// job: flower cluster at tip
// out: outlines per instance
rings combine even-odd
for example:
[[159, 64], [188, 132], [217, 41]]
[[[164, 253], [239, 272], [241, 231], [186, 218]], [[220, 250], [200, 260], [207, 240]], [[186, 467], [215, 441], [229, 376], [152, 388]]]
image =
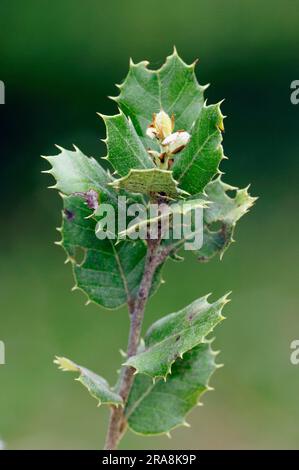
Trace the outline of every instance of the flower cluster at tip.
[[160, 146], [160, 152], [153, 150], [148, 150], [148, 152], [152, 157], [157, 166], [162, 169], [170, 169], [173, 163], [173, 156], [185, 148], [190, 139], [190, 134], [184, 130], [179, 130], [174, 133], [175, 120], [174, 115], [170, 116], [165, 111], [161, 110], [158, 114], [154, 113], [152, 121], [147, 128], [146, 135], [152, 139], [157, 139]]

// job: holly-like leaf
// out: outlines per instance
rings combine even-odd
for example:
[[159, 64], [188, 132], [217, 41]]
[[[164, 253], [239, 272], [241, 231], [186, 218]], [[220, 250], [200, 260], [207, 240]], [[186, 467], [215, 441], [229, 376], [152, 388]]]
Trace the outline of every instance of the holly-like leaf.
[[178, 184], [174, 179], [171, 171], [159, 169], [160, 168], [154, 168], [146, 170], [131, 169], [127, 175], [122, 178], [115, 180], [109, 185], [118, 190], [123, 189], [129, 192], [146, 194], [155, 193], [162, 193], [172, 198], [177, 198], [189, 194], [179, 188], [178, 189]]
[[217, 172], [219, 172], [218, 167], [223, 158], [222, 137], [221, 131], [223, 130], [223, 116], [220, 110], [220, 104], [203, 106], [199, 117], [193, 127], [190, 141], [183, 151], [176, 156], [174, 164], [172, 168], [174, 177], [178, 182], [181, 188], [192, 194], [201, 193]]
[[147, 333], [144, 340], [145, 348], [135, 356], [131, 356], [124, 364], [136, 368], [136, 373], [146, 374], [152, 377], [161, 377], [165, 378], [171, 371], [172, 364], [185, 353], [204, 341], [209, 333], [214, 329], [216, 325], [224, 319], [221, 313], [223, 306], [228, 302], [227, 295], [211, 304], [207, 300], [208, 295], [196, 300], [186, 307], [179, 311], [168, 315], [162, 318], [153, 324]]
[[[64, 206], [62, 231], [62, 238], [60, 242], [67, 254], [68, 260], [72, 262], [74, 275], [76, 284], [73, 289], [81, 289], [88, 297], [88, 302], [92, 301], [107, 308], [116, 308], [126, 303], [132, 304], [139, 287], [143, 273], [146, 254], [146, 246], [142, 240], [136, 240], [136, 242], [124, 241], [116, 245], [114, 240], [105, 239], [101, 240], [95, 236], [96, 221], [89, 216], [93, 213], [86, 205], [81, 197], [75, 196], [63, 197]], [[161, 283], [160, 271], [158, 271], [152, 288], [152, 294]], [[83, 262], [76, 261], [78, 249], [84, 252]]]
[[[236, 223], [243, 215], [247, 213], [257, 198], [249, 196], [248, 188], [239, 189], [222, 182], [220, 175], [217, 179], [209, 183], [205, 189], [206, 197], [210, 202], [209, 206], [204, 209], [204, 222], [203, 245], [200, 250], [196, 253], [200, 261], [207, 261], [217, 254], [222, 257], [225, 251], [233, 241], [233, 236]], [[219, 222], [220, 226], [216, 231], [212, 225]], [[235, 194], [232, 198], [226, 193], [234, 190]]]
[[46, 156], [42, 157], [51, 164], [52, 168], [43, 172], [52, 175], [56, 180], [56, 184], [50, 187], [60, 191], [67, 196], [77, 192], [86, 192], [92, 189], [98, 192], [102, 202], [106, 201], [117, 204], [117, 195], [108, 184], [113, 181], [112, 176], [103, 169], [94, 158], [85, 156], [78, 148], [74, 146], [75, 151], [64, 149], [60, 146], [60, 154], [53, 156]]
[[155, 382], [148, 376], [141, 374], [137, 375], [134, 382], [126, 407], [125, 412], [128, 422], [129, 428], [136, 433], [146, 435], [152, 435], [165, 433], [167, 434], [173, 429], [179, 426], [189, 426], [186, 420], [186, 416], [194, 406], [200, 405], [199, 399], [207, 390], [211, 389], [209, 382], [211, 376], [218, 366], [215, 362], [215, 354], [212, 350], [209, 342], [197, 346], [186, 353], [182, 359], [177, 359], [172, 368], [172, 373], [168, 376], [166, 381], [159, 379]]
[[119, 85], [120, 91], [120, 95], [114, 99], [126, 115], [130, 117], [139, 135], [145, 137], [146, 128], [151, 120], [153, 113], [157, 113], [162, 109], [170, 115], [174, 114], [176, 121], [176, 128], [190, 131], [193, 123], [197, 119], [204, 102], [204, 91], [207, 86], [200, 86], [197, 81], [194, 71], [195, 63], [188, 65], [179, 57], [175, 48], [173, 54], [167, 57], [165, 64], [159, 70], [148, 70], [148, 61], [145, 61], [135, 64], [131, 60], [129, 72], [123, 84]]
[[163, 228], [165, 223], [165, 238], [168, 239], [168, 234], [170, 237], [170, 233], [172, 230], [175, 219], [177, 225], [182, 226], [183, 222], [181, 217], [195, 210], [206, 207], [208, 203], [203, 199], [194, 199], [189, 201], [178, 201], [174, 203], [169, 205], [159, 206], [159, 210], [158, 214], [153, 217], [146, 217], [139, 221], [135, 223], [131, 223], [126, 230], [119, 232], [118, 236], [121, 238], [129, 237], [133, 233], [142, 231], [144, 228], [157, 226], [159, 222], [161, 226], [162, 237], [163, 239], [164, 232]]
[[198, 257], [198, 261], [205, 263], [212, 259], [215, 255], [219, 254], [221, 260], [224, 253], [229, 246], [233, 241], [233, 227], [221, 223], [221, 227], [217, 230], [210, 230], [207, 225], [204, 225], [203, 232], [203, 242], [202, 246], [199, 250], [194, 252], [197, 257]]
[[56, 363], [60, 369], [64, 371], [79, 372], [79, 376], [76, 380], [80, 382], [83, 386], [87, 388], [91, 396], [98, 400], [98, 406], [102, 405], [102, 404], [118, 406], [123, 406], [123, 401], [120, 395], [111, 390], [107, 381], [102, 377], [89, 370], [84, 367], [78, 365], [72, 361], [64, 357], [56, 357], [53, 363]]
[[107, 158], [120, 176], [125, 176], [132, 168], [147, 169], [155, 167], [152, 159], [146, 150], [137, 134], [132, 122], [121, 111], [120, 114], [112, 116], [107, 116], [101, 115], [105, 123], [107, 131], [107, 138], [104, 140], [107, 146], [108, 152]]
[[[205, 221], [209, 224], [220, 220], [231, 225], [235, 224], [243, 215], [247, 213], [257, 198], [250, 196], [248, 192], [249, 186], [243, 189], [238, 188], [227, 184], [222, 181], [220, 176], [218, 178], [210, 183], [205, 189], [206, 197], [211, 203], [208, 207], [205, 214]], [[229, 191], [235, 191], [234, 197], [230, 197], [227, 193]]]
[[[218, 171], [218, 167], [223, 155], [221, 130], [223, 130], [223, 117], [221, 113], [219, 104], [208, 106], [204, 105], [203, 91], [205, 87], [199, 86], [194, 73], [194, 64], [188, 66], [181, 60], [176, 51], [168, 57], [164, 65], [158, 71], [148, 70], [146, 61], [135, 65], [131, 61], [129, 73], [124, 83], [120, 86], [121, 92], [115, 99], [123, 112], [116, 116], [104, 117], [107, 128], [107, 135], [108, 157], [119, 175], [125, 178], [130, 175], [129, 170], [147, 168], [154, 166], [145, 148], [155, 149], [157, 144], [146, 136], [146, 131], [152, 119], [152, 114], [164, 110], [170, 117], [173, 113], [176, 130], [182, 129], [191, 133], [191, 139], [182, 152], [175, 156], [175, 161], [172, 168], [174, 179], [178, 181], [182, 189], [191, 194], [199, 194]], [[133, 187], [132, 191], [141, 192], [145, 189], [137, 191]], [[125, 119], [124, 112], [130, 120]]]

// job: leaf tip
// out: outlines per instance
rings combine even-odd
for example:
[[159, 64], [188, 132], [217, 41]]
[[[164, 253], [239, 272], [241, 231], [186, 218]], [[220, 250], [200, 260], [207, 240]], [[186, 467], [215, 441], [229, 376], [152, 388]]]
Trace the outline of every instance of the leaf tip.
[[197, 64], [198, 62], [199, 64], [199, 58], [196, 58], [190, 65], [189, 67], [194, 70]]
[[74, 372], [78, 371], [78, 366], [73, 362], [65, 357], [55, 356], [55, 358], [53, 361], [54, 365], [55, 364], [59, 366], [57, 367], [63, 371], [74, 371]]
[[57, 144], [54, 144], [56, 148], [57, 148], [60, 150], [61, 154], [65, 149], [61, 146]]
[[218, 363], [220, 364], [215, 364], [215, 368], [218, 369], [224, 367], [224, 364], [222, 363]]
[[182, 424], [182, 426], [189, 428], [191, 427], [190, 423], [186, 422], [188, 421], [183, 421]]
[[109, 116], [99, 112], [97, 112], [97, 115], [102, 119], [103, 119], [104, 122], [112, 116]]

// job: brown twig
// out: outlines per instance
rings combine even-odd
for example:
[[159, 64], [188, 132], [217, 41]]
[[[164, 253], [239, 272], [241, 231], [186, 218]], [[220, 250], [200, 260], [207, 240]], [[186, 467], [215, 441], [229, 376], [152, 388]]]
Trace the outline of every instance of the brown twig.
[[[149, 296], [154, 274], [165, 259], [167, 255], [163, 250], [160, 250], [160, 240], [149, 240], [146, 241], [148, 246], [143, 277], [140, 286], [133, 308], [131, 308], [130, 323], [130, 329], [127, 352], [128, 358], [136, 354], [140, 341], [142, 325], [145, 307]], [[118, 444], [124, 433], [127, 425], [126, 418], [124, 412], [124, 408], [112, 406], [108, 430], [106, 440], [105, 449], [110, 450], [116, 449]], [[126, 366], [122, 368], [118, 391], [125, 404], [127, 400], [134, 380], [134, 368]]]

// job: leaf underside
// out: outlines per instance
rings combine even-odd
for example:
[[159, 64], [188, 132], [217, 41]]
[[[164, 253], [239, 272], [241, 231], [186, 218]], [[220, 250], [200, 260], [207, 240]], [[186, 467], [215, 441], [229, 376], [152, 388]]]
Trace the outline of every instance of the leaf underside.
[[171, 171], [164, 170], [157, 168], [154, 168], [146, 170], [131, 169], [126, 176], [115, 181], [109, 184], [116, 189], [123, 189], [132, 193], [140, 193], [148, 195], [152, 193], [161, 193], [175, 199], [187, 193], [178, 188], [178, 183], [173, 178]]
[[107, 381], [102, 377], [89, 370], [84, 367], [78, 365], [72, 361], [66, 358], [62, 357], [57, 357], [54, 361], [60, 369], [64, 371], [79, 372], [79, 377], [75, 379], [82, 383], [83, 386], [87, 388], [91, 396], [98, 400], [98, 406], [102, 405], [102, 404], [118, 406], [123, 406], [123, 400], [118, 394], [111, 390]]
[[182, 359], [177, 359], [172, 368], [172, 373], [168, 376], [166, 381], [159, 379], [155, 382], [149, 377], [142, 374], [138, 374], [135, 379], [125, 410], [128, 422], [129, 428], [136, 433], [146, 435], [152, 435], [164, 433], [169, 433], [172, 429], [182, 425], [187, 425], [186, 420], [186, 416], [192, 408], [198, 404], [199, 397], [209, 389], [209, 380], [212, 374], [217, 367], [215, 360], [215, 354], [211, 348], [210, 343], [205, 343], [197, 346], [186, 353]]
[[[250, 207], [253, 205], [257, 198], [249, 196], [248, 188], [241, 189], [225, 184], [219, 176], [217, 179], [209, 183], [205, 188], [206, 198], [210, 203], [204, 210], [204, 221], [203, 246], [195, 253], [199, 260], [204, 262], [209, 260], [219, 253], [221, 258], [226, 250], [233, 241], [233, 237], [235, 226], [238, 220], [249, 211]], [[234, 191], [235, 195], [231, 197], [226, 193], [229, 191]], [[217, 229], [212, 229], [215, 222], [221, 226]]]
[[208, 295], [196, 300], [186, 307], [179, 311], [168, 315], [155, 322], [148, 331], [144, 340], [144, 350], [133, 356], [131, 356], [124, 364], [136, 368], [136, 373], [146, 374], [154, 378], [159, 377], [165, 378], [171, 372], [171, 368], [174, 362], [185, 353], [197, 345], [205, 341], [207, 336], [215, 327], [224, 318], [221, 313], [223, 306], [228, 302], [227, 295], [211, 304], [207, 300]]

